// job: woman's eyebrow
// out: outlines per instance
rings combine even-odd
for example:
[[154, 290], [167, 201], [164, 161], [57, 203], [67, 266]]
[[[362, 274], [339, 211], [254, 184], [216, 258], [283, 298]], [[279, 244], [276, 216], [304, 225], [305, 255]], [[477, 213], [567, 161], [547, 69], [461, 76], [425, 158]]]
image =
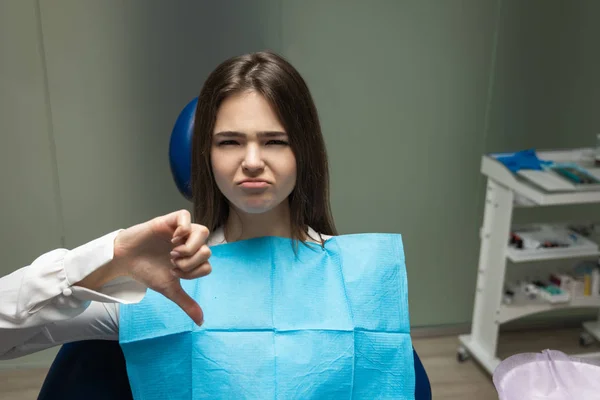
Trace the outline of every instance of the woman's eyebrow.
[[287, 134], [285, 132], [281, 131], [263, 131], [265, 132], [260, 132], [259, 131], [258, 136], [267, 137], [276, 137], [287, 136]]
[[[221, 131], [216, 133], [215, 132], [215, 136], [231, 138], [234, 137], [244, 137], [247, 135], [243, 133], [235, 131]], [[280, 131], [261, 131], [263, 132], [258, 132], [257, 135], [261, 137], [278, 137], [287, 136], [286, 132]]]
[[216, 132], [214, 136], [228, 137], [238, 137], [245, 136], [244, 134], [240, 132], [230, 131], [219, 131], [221, 132]]

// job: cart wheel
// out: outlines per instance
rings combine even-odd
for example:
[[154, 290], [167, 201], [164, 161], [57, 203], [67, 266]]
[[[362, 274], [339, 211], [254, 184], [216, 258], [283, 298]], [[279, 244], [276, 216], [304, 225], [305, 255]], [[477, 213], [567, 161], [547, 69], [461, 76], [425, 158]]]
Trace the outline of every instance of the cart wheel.
[[460, 346], [457, 351], [457, 361], [460, 363], [462, 363], [466, 361], [470, 358], [470, 354], [468, 352], [464, 347]]
[[587, 347], [594, 343], [594, 339], [590, 334], [586, 332], [581, 332], [579, 338], [579, 345], [582, 347]]

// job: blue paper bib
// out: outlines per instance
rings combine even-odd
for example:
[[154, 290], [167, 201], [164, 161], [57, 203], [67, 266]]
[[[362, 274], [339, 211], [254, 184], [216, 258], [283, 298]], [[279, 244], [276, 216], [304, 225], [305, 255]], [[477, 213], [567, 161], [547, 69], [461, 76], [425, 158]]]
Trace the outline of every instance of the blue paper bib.
[[390, 234], [359, 234], [333, 237], [322, 246], [313, 243], [299, 244], [295, 254], [291, 239], [268, 237], [246, 240], [212, 247], [212, 272], [209, 276], [191, 281], [182, 281], [182, 286], [203, 308], [206, 322], [200, 328], [176, 305], [151, 289], [140, 303], [120, 306], [120, 343], [124, 353], [134, 399], [286, 399], [414, 399], [415, 377], [409, 323], [406, 270], [401, 236]]

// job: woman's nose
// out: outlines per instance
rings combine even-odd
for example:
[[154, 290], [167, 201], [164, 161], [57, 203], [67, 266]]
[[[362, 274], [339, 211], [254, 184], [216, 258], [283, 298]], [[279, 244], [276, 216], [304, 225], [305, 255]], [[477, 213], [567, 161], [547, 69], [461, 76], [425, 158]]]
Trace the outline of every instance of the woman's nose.
[[242, 165], [245, 170], [252, 171], [262, 170], [264, 167], [264, 162], [262, 158], [259, 146], [249, 145], [247, 149]]

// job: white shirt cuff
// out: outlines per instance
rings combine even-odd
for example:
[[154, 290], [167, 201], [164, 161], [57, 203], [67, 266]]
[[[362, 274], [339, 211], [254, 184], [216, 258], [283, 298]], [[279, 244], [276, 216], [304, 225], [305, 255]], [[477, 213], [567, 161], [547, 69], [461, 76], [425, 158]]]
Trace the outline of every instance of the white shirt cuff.
[[69, 287], [63, 290], [63, 295], [73, 295], [77, 298], [83, 301], [92, 301], [129, 304], [141, 301], [145, 295], [147, 288], [142, 284], [129, 277], [120, 277], [110, 282], [97, 291], [73, 285], [80, 281], [99, 268], [113, 260], [114, 252], [114, 242], [117, 235], [123, 230], [120, 229], [87, 243], [72, 250], [65, 256], [63, 264], [67, 282]]

